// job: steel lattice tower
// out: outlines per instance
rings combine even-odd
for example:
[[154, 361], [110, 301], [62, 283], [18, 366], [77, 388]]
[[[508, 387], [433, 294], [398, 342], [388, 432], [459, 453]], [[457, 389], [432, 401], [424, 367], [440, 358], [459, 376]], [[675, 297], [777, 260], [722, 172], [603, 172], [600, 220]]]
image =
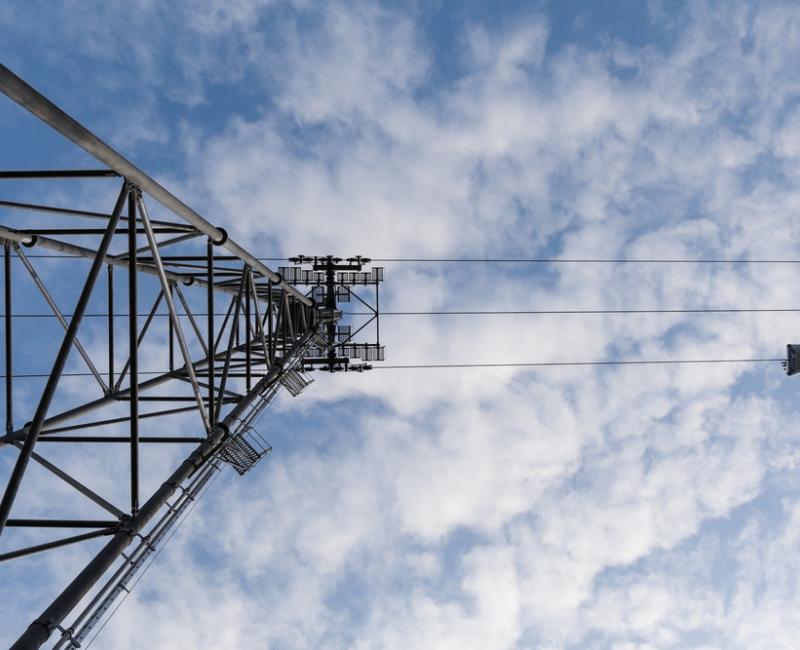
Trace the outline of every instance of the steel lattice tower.
[[[384, 360], [381, 343], [355, 343], [352, 338], [370, 324], [378, 331], [378, 284], [383, 280], [383, 268], [365, 269], [369, 259], [296, 256], [276, 273], [229, 237], [224, 229], [213, 225], [0, 64], [0, 91], [104, 164], [99, 170], [2, 171], [0, 179], [36, 184], [76, 180], [117, 185], [115, 204], [109, 212], [0, 200], [3, 213], [24, 215], [25, 222], [0, 225], [4, 273], [5, 433], [0, 439], [0, 454], [17, 454], [0, 505], [0, 537], [10, 530], [82, 529], [88, 531], [0, 552], [0, 562], [97, 538], [108, 539], [101, 549], [21, 636], [13, 648], [38, 648], [57, 631], [55, 648], [76, 648], [165, 539], [171, 529], [221, 466], [227, 463], [242, 475], [271, 449], [252, 425], [282, 386], [295, 397], [310, 383], [309, 370], [362, 371], [372, 367], [367, 362]], [[25, 328], [16, 327], [12, 286], [23, 277], [48, 305], [64, 332], [42, 390], [20, 411], [13, 367], [27, 345]], [[32, 461], [107, 513], [104, 519], [33, 518], [13, 506]], [[127, 475], [110, 477], [115, 483], [124, 482], [131, 501], [124, 508], [47, 458], [46, 449], [70, 447], [89, 455], [109, 447], [127, 449]], [[79, 295], [70, 314], [64, 314], [37, 268], [37, 251], [83, 260], [84, 274], [74, 273]], [[178, 445], [192, 450], [151, 494], [142, 494], [140, 450], [149, 445]], [[338, 304], [354, 298], [369, 308], [371, 317], [354, 332], [342, 323]], [[93, 384], [65, 409], [59, 391], [64, 375], [85, 374]], [[194, 436], [161, 434], [175, 414], [192, 414], [197, 432]], [[161, 345], [164, 369], [154, 372], [139, 366], [143, 345]], [[107, 323], [104, 340], [92, 329], [92, 346], [81, 340], [81, 324], [91, 315]], [[151, 218], [147, 207], [151, 200], [169, 213], [168, 219]], [[31, 228], [28, 218], [33, 213], [47, 217], [47, 228]], [[68, 362], [80, 358], [86, 373], [65, 373]], [[89, 314], [89, 305], [104, 304], [104, 314]], [[96, 228], [77, 228], [74, 223], [94, 219]], [[353, 289], [375, 291], [368, 301]], [[142, 321], [138, 312], [141, 304], [150, 305]], [[140, 433], [145, 425], [159, 435]], [[110, 427], [116, 434], [95, 434]]]

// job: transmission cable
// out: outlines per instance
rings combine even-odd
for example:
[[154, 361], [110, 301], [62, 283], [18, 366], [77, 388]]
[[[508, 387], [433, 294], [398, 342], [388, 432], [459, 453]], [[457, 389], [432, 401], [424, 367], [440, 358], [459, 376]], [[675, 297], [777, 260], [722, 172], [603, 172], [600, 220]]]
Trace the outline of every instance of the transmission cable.
[[[524, 367], [568, 367], [665, 365], [704, 364], [759, 363], [784, 362], [785, 358], [737, 358], [731, 359], [714, 358], [710, 359], [689, 359], [617, 360], [533, 362], [461, 363], [420, 364], [376, 365], [371, 368], [375, 370], [384, 369], [388, 370], [403, 369], [434, 369], [457, 368], [501, 368]], [[39, 374], [14, 374], [13, 379], [46, 378], [50, 377], [49, 373]], [[62, 377], [85, 377], [94, 376], [89, 372], [62, 373]], [[140, 371], [139, 375], [152, 375], [165, 374], [165, 371]], [[6, 379], [7, 375], [0, 375], [0, 379]]]
[[626, 263], [637, 264], [752, 264], [800, 264], [800, 259], [698, 259], [676, 258], [370, 258], [371, 262], [420, 263], [509, 263], [534, 264], [587, 263], [610, 264], [622, 264]]
[[[737, 313], [800, 313], [800, 308], [694, 308], [660, 309], [590, 309], [586, 310], [574, 309], [552, 310], [451, 310], [411, 311], [379, 311], [378, 316], [452, 315], [577, 315], [652, 314]], [[54, 313], [15, 313], [11, 317], [17, 319], [42, 319], [57, 318]], [[181, 317], [207, 317], [207, 313], [199, 312], [190, 314], [181, 312], [176, 314]], [[346, 312], [342, 314], [349, 316], [375, 316], [374, 312]], [[108, 318], [108, 313], [87, 313], [82, 318]], [[113, 318], [128, 318], [130, 314], [124, 313], [114, 313]], [[152, 317], [168, 317], [169, 313], [155, 313]], [[140, 313], [136, 317], [145, 318], [150, 314]], [[71, 318], [73, 314], [61, 314], [66, 318]], [[214, 313], [214, 316], [225, 316], [225, 313]], [[0, 312], [0, 319], [5, 315]]]
[[[24, 373], [16, 374], [11, 375], [13, 379], [24, 379], [47, 378], [51, 377], [51, 373]], [[87, 372], [64, 372], [59, 376], [64, 377], [75, 377], [94, 376], [93, 373]], [[166, 370], [160, 371], [138, 371], [137, 375], [163, 375], [168, 374], [172, 371]], [[0, 379], [5, 379], [9, 377], [5, 374], [0, 374]], [[107, 371], [101, 371], [101, 374], [107, 373]], [[180, 375], [179, 375], [174, 378], [180, 378]]]
[[[800, 308], [687, 308], [685, 309], [614, 309], [562, 310], [469, 310], [411, 311], [379, 311], [378, 316], [436, 315], [570, 315], [635, 314], [657, 314], [732, 313], [795, 313], [800, 312]], [[342, 312], [347, 316], [374, 316], [374, 312]]]
[[422, 364], [378, 365], [373, 366], [374, 370], [383, 369], [387, 370], [404, 369], [435, 369], [458, 368], [499, 368], [522, 367], [575, 367], [598, 366], [649, 365], [711, 364], [783, 362], [784, 358], [741, 358], [739, 359], [688, 359], [666, 360], [616, 360], [582, 361], [527, 362], [511, 363], [486, 363]]
[[[583, 263], [606, 264], [800, 264], [800, 259], [747, 259], [713, 258], [708, 259], [698, 258], [432, 258], [412, 257], [382, 258], [371, 257], [369, 262], [392, 263], [468, 263], [473, 264], [484, 263], [527, 264], [579, 264]], [[27, 256], [28, 258], [51, 259], [66, 259], [87, 260], [80, 256], [60, 254], [36, 254]], [[256, 257], [257, 260], [265, 262], [290, 262], [289, 257]], [[216, 259], [225, 259], [221, 255]]]
[[[713, 258], [709, 259], [695, 258], [438, 258], [404, 257], [388, 258], [369, 257], [370, 262], [425, 263], [506, 263], [535, 264], [584, 263], [617, 264], [629, 263], [638, 264], [800, 264], [800, 259], [747, 259]], [[258, 261], [289, 261], [288, 257], [258, 257]]]

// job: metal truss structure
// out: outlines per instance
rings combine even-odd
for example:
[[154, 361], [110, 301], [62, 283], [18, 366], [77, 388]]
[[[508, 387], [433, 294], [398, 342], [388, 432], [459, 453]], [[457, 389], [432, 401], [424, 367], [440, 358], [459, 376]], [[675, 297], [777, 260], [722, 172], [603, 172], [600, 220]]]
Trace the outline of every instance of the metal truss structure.
[[[93, 558], [21, 635], [14, 648], [39, 648], [57, 631], [56, 648], [77, 648], [170, 533], [219, 468], [226, 464], [242, 475], [271, 450], [253, 424], [282, 386], [295, 397], [312, 381], [307, 371], [363, 371], [384, 357], [380, 344], [355, 343], [352, 338], [372, 323], [378, 335], [378, 288], [384, 269], [365, 270], [369, 259], [297, 256], [277, 274], [228, 236], [225, 230], [210, 223], [4, 67], [0, 65], [0, 90], [102, 163], [100, 170], [2, 171], [0, 180], [20, 185], [63, 183], [116, 184], [112, 209], [99, 211], [0, 199], [2, 215], [20, 215], [25, 221], [0, 225], [4, 272], [5, 432], [0, 438], [0, 454], [16, 454], [0, 506], [0, 534], [7, 539], [9, 531], [84, 530], [76, 534], [0, 551], [0, 562], [99, 538], [107, 540]], [[63, 333], [40, 393], [24, 400], [31, 408], [21, 408], [15, 364], [26, 355], [26, 335], [36, 335], [35, 328], [19, 328], [13, 295], [24, 279], [27, 292], [39, 293]], [[28, 468], [37, 464], [106, 515], [99, 519], [26, 517], [18, 500]], [[49, 451], [68, 447], [90, 457], [104, 449], [127, 450], [124, 476], [113, 466], [103, 482], [117, 487], [114, 496], [105, 495], [47, 457]], [[63, 300], [37, 268], [43, 256], [82, 261], [72, 285], [81, 287], [71, 313], [61, 313], [58, 303]], [[148, 494], [142, 488], [142, 449], [191, 448], [175, 469]], [[339, 302], [361, 301], [373, 316], [355, 331], [343, 323]], [[173, 422], [192, 417], [195, 435], [176, 434]], [[80, 392], [63, 391], [64, 377], [84, 376]], [[141, 368], [143, 354], [152, 360], [154, 349], [163, 368]], [[31, 214], [45, 220], [44, 227], [31, 228]], [[373, 303], [357, 294], [374, 288]], [[167, 218], [151, 218], [150, 209], [165, 212]], [[121, 492], [130, 500], [125, 506], [117, 502]], [[80, 327], [90, 318], [101, 327]], [[79, 362], [85, 372], [68, 372]], [[93, 219], [96, 227], [75, 227]]]

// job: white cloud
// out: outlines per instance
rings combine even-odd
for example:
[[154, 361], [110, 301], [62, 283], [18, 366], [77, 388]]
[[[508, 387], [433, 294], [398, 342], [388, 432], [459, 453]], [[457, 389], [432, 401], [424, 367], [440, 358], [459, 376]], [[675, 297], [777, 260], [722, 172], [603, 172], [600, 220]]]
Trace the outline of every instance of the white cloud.
[[[281, 449], [249, 478], [217, 492], [177, 542], [102, 637], [109, 646], [186, 644], [206, 647], [666, 647], [767, 647], [767, 637], [796, 629], [791, 598], [794, 515], [776, 532], [761, 521], [758, 500], [780, 492], [773, 481], [798, 455], [788, 427], [794, 415], [758, 390], [769, 376], [746, 365], [426, 372], [374, 371], [370, 375], [322, 377], [302, 400], [277, 405], [276, 422], [302, 415], [314, 420], [313, 435], [298, 425], [303, 444]], [[287, 8], [278, 47], [258, 29], [267, 7], [238, 3], [211, 8], [187, 28], [198, 41], [176, 55], [199, 100], [233, 57], [233, 76], [261, 86], [266, 105], [256, 115], [184, 131], [186, 190], [213, 222], [225, 223], [254, 250], [387, 256], [744, 257], [797, 257], [796, 193], [784, 176], [796, 166], [793, 138], [797, 12], [791, 5], [692, 5], [671, 28], [681, 30], [669, 48], [634, 48], [614, 41], [591, 51], [580, 44], [548, 52], [546, 19], [532, 15], [509, 30], [473, 25], [464, 30], [461, 76], [433, 84], [440, 55], [411, 13], [367, 4]], [[775, 356], [796, 329], [793, 322], [754, 315], [640, 316], [383, 320], [389, 360], [461, 362]], [[793, 306], [793, 265], [562, 265], [553, 268], [389, 267], [383, 305], [398, 310], [477, 307], [533, 308]], [[218, 33], [233, 33], [246, 45], [238, 54], [216, 49]], [[716, 577], [706, 565], [735, 556], [739, 573]], [[163, 48], [151, 41], [141, 54], [144, 79]], [[357, 405], [347, 421], [325, 411], [345, 398]], [[714, 546], [716, 532], [741, 516], [748, 522]], [[210, 47], [196, 62], [185, 59], [203, 42]], [[214, 627], [191, 622], [216, 611]]]
[[[327, 3], [311, 20], [320, 23], [321, 28], [309, 31], [294, 23], [285, 24], [285, 48], [274, 62], [278, 88], [278, 105], [298, 120], [311, 122], [340, 121], [351, 124], [357, 129], [364, 116], [372, 120], [395, 102], [407, 103], [407, 92], [413, 91], [424, 75], [427, 65], [411, 21], [404, 13], [385, 9], [373, 3], [357, 3], [350, 5]], [[288, 67], [292, 74], [283, 74]], [[308, 18], [301, 14], [300, 19]]]

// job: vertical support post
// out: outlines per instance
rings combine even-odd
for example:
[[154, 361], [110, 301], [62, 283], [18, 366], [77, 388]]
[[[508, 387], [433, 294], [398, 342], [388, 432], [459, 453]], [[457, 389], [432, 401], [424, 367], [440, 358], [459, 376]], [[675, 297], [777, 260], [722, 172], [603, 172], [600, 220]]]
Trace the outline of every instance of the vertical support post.
[[252, 341], [250, 324], [251, 318], [251, 306], [250, 302], [251, 290], [251, 284], [250, 280], [251, 274], [251, 269], [246, 265], [242, 276], [242, 280], [245, 284], [245, 367], [246, 365], [245, 375], [246, 391], [250, 392], [251, 386], [251, 345]]
[[[169, 362], [169, 369], [171, 372], [175, 370], [174, 355], [174, 327], [172, 318], [168, 318], [168, 344], [169, 352], [168, 350]], [[173, 282], [170, 280], [168, 292], [171, 298], [173, 297]]]
[[226, 354], [218, 392], [219, 396], [217, 403], [215, 420], [219, 419], [221, 415], [221, 411], [224, 403], [225, 389], [229, 372], [234, 347], [239, 347], [235, 340], [238, 334], [241, 309], [243, 297], [243, 291], [244, 285], [240, 284], [236, 298], [234, 311]]
[[273, 321], [273, 302], [272, 281], [268, 279], [267, 288], [267, 317], [268, 335], [269, 357], [269, 365], [271, 367], [275, 359], [275, 347]]
[[375, 294], [376, 306], [375, 310], [376, 316], [376, 344], [379, 348], [380, 344], [380, 324], [379, 290], [379, 284], [376, 280], [375, 287]]
[[237, 297], [233, 296], [231, 300], [218, 332], [215, 338], [214, 343], [214, 350], [219, 349], [223, 336], [235, 306], [237, 302]]
[[10, 435], [13, 431], [13, 357], [12, 334], [12, 291], [10, 245], [7, 241], [4, 245], [4, 318], [5, 330], [4, 334], [5, 340], [5, 369], [6, 383], [5, 387], [6, 405], [6, 433]]
[[[325, 306], [332, 316], [337, 306], [335, 292], [335, 276], [334, 263], [332, 256], [328, 256], [325, 269], [326, 275], [326, 287]], [[329, 345], [331, 346], [328, 352], [328, 362], [330, 371], [333, 372], [336, 360], [336, 324], [333, 318], [329, 316], [329, 320], [326, 327]]]
[[130, 397], [129, 401], [130, 415], [130, 461], [131, 513], [135, 515], [139, 508], [139, 398], [138, 351], [138, 295], [137, 248], [136, 233], [137, 227], [135, 190], [131, 189], [128, 195], [128, 246], [129, 270], [128, 280], [129, 338], [129, 353]]
[[99, 246], [88, 275], [74, 310], [73, 315], [61, 344], [41, 397], [27, 432], [26, 438], [10, 477], [0, 505], [0, 536], [8, 519], [26, 468], [43, 427], [45, 419], [71, 350], [98, 277], [125, 204], [128, 189], [127, 180], [120, 194]]
[[282, 356], [286, 356], [286, 342], [288, 337], [287, 318], [287, 304], [286, 293], [282, 291], [281, 295], [279, 316], [280, 318], [282, 330], [281, 335], [282, 342], [281, 343], [281, 352]]
[[298, 316], [297, 320], [299, 324], [298, 325], [300, 332], [304, 334], [307, 330], [309, 326], [308, 311], [306, 308], [306, 306], [298, 302]]
[[289, 318], [288, 324], [289, 326], [290, 337], [293, 345], [297, 338], [297, 328], [296, 307], [295, 301], [291, 298], [287, 296], [287, 303]]
[[[240, 344], [240, 339], [239, 322], [237, 319], [236, 324], [236, 328], [234, 332], [234, 336], [235, 336], [233, 343], [237, 348]], [[241, 299], [242, 297], [240, 292], [239, 303], [241, 307]]]
[[210, 424], [213, 428], [216, 422], [215, 413], [215, 349], [214, 322], [214, 254], [213, 250], [214, 246], [213, 242], [210, 237], [207, 242], [207, 336], [208, 358], [208, 406], [209, 416], [211, 419]]
[[110, 390], [113, 390], [114, 382], [114, 362], [115, 352], [114, 345], [115, 341], [114, 330], [114, 288], [113, 267], [110, 263], [107, 268], [108, 296], [107, 300], [108, 304], [108, 365], [109, 369], [108, 373]]
[[264, 332], [264, 329], [259, 307], [259, 292], [252, 273], [251, 271], [249, 279], [252, 292], [255, 298], [253, 302], [254, 311], [255, 335], [260, 336], [264, 358], [264, 362], [268, 369], [269, 366], [269, 359], [268, 346]]

